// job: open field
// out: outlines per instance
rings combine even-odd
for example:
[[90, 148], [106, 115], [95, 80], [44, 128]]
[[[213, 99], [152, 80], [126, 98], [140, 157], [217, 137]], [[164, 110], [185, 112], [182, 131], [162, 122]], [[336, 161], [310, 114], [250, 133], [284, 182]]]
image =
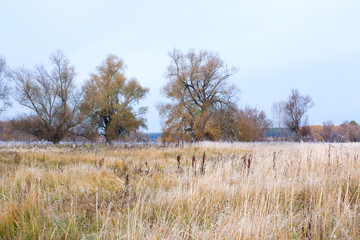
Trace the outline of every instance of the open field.
[[[219, 143], [201, 143], [181, 148], [159, 147], [87, 146], [40, 146], [32, 145], [0, 147], [0, 239], [307, 239], [358, 239], [360, 235], [360, 144], [350, 144], [242, 143], [231, 144]], [[193, 153], [196, 159], [196, 166], [192, 166]], [[203, 170], [202, 165], [204, 150], [206, 154]], [[180, 155], [180, 166], [176, 159]]]

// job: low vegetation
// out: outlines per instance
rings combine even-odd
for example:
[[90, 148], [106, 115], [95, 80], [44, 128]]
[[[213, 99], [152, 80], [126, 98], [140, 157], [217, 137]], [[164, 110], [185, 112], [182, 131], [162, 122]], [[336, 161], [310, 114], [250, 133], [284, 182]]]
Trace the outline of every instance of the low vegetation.
[[359, 193], [360, 179], [359, 144], [307, 144], [287, 143], [283, 144], [249, 143], [199, 143], [177, 148], [170, 147], [118, 146], [70, 146], [62, 145], [42, 146], [32, 145], [0, 147], [0, 238], [5, 239], [192, 239], [303, 239], [358, 238], [360, 231]]

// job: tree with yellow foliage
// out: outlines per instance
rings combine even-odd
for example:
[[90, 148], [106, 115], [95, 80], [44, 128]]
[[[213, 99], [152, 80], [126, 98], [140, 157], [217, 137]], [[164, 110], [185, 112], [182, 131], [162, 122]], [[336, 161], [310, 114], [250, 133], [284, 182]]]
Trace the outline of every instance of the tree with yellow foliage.
[[85, 97], [81, 109], [83, 114], [87, 116], [87, 120], [83, 126], [83, 130], [88, 138], [94, 139], [99, 134], [105, 136], [107, 143], [117, 139], [122, 135], [136, 130], [141, 127], [146, 127], [144, 115], [147, 111], [146, 107], [135, 108], [136, 105], [145, 97], [149, 90], [143, 87], [134, 79], [128, 80], [123, 73], [125, 68], [123, 60], [114, 55], [109, 55], [101, 65], [97, 67], [97, 73], [91, 74], [90, 79], [85, 83], [84, 90]]
[[239, 109], [236, 114], [236, 120], [234, 124], [235, 139], [241, 141], [249, 142], [252, 141], [261, 141], [265, 139], [265, 132], [270, 128], [271, 122], [267, 117], [264, 111], [258, 109], [253, 107], [247, 106], [243, 109]]
[[160, 113], [163, 118], [163, 141], [169, 142], [178, 141], [218, 140], [222, 137], [223, 125], [216, 116], [219, 111], [236, 107], [235, 100], [237, 90], [235, 86], [229, 85], [227, 81], [235, 72], [235, 68], [229, 69], [217, 54], [203, 50], [198, 52], [191, 50], [185, 54], [175, 48], [169, 55], [172, 60], [167, 70], [166, 75], [168, 82], [163, 89], [163, 94], [172, 101], [159, 107]]

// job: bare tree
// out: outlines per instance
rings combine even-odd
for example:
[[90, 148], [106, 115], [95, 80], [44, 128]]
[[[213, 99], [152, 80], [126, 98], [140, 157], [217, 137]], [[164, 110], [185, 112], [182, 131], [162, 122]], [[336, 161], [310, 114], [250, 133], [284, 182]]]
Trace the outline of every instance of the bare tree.
[[186, 55], [176, 49], [169, 54], [171, 61], [167, 71], [167, 77], [169, 81], [163, 89], [164, 95], [170, 99], [172, 103], [160, 105], [160, 113], [163, 117], [163, 139], [167, 137], [167, 141], [174, 141], [173, 137], [180, 136], [184, 140], [200, 140], [204, 139], [211, 140], [216, 140], [222, 137], [222, 124], [215, 120], [214, 115], [218, 110], [234, 106], [235, 104], [236, 87], [228, 85], [227, 80], [235, 73], [235, 69], [229, 69], [223, 62], [218, 55], [207, 51], [199, 51], [198, 53], [191, 49]]
[[286, 102], [284, 101], [279, 101], [281, 102], [276, 102], [272, 105], [271, 112], [274, 125], [274, 127], [283, 128], [285, 127], [286, 120], [285, 109]]
[[299, 91], [295, 89], [293, 89], [284, 107], [286, 119], [286, 125], [289, 129], [291, 131], [295, 132], [296, 136], [298, 140], [301, 140], [300, 127], [305, 126], [307, 122], [307, 118], [306, 114], [308, 110], [314, 107], [314, 103], [312, 99], [309, 95], [304, 96], [300, 95]]
[[10, 90], [9, 84], [6, 80], [7, 71], [6, 66], [6, 61], [4, 57], [0, 56], [0, 113], [4, 111], [8, 106], [10, 106], [9, 96]]
[[61, 51], [58, 51], [49, 58], [53, 66], [50, 72], [42, 66], [37, 67], [33, 70], [22, 69], [11, 72], [11, 78], [15, 81], [17, 93], [16, 100], [22, 105], [31, 110], [32, 114], [21, 118], [13, 123], [13, 127], [18, 130], [28, 133], [42, 139], [56, 143], [60, 142], [66, 134], [69, 134], [74, 127], [79, 124], [82, 120], [79, 116], [79, 107], [81, 94], [77, 92], [74, 84], [76, 73], [73, 65], [71, 66], [69, 60], [65, 57]]
[[277, 128], [279, 129], [274, 130], [276, 133], [277, 138], [283, 139], [289, 137], [289, 131], [286, 126], [286, 117], [285, 108], [286, 102], [284, 101], [279, 101], [281, 102], [276, 102], [272, 105], [271, 109], [271, 113], [273, 121], [272, 120], [273, 127]]

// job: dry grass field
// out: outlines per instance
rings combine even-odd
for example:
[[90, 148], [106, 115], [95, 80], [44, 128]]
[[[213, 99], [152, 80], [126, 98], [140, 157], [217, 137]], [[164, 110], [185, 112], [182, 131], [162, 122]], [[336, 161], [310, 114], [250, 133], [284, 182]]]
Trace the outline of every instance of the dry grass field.
[[[54, 146], [42, 146], [32, 145], [0, 147], [0, 239], [7, 239], [360, 239], [360, 144], [250, 143], [198, 143], [181, 148], [167, 147], [82, 146], [73, 147], [64, 145]], [[203, 152], [207, 155], [203, 164]]]

